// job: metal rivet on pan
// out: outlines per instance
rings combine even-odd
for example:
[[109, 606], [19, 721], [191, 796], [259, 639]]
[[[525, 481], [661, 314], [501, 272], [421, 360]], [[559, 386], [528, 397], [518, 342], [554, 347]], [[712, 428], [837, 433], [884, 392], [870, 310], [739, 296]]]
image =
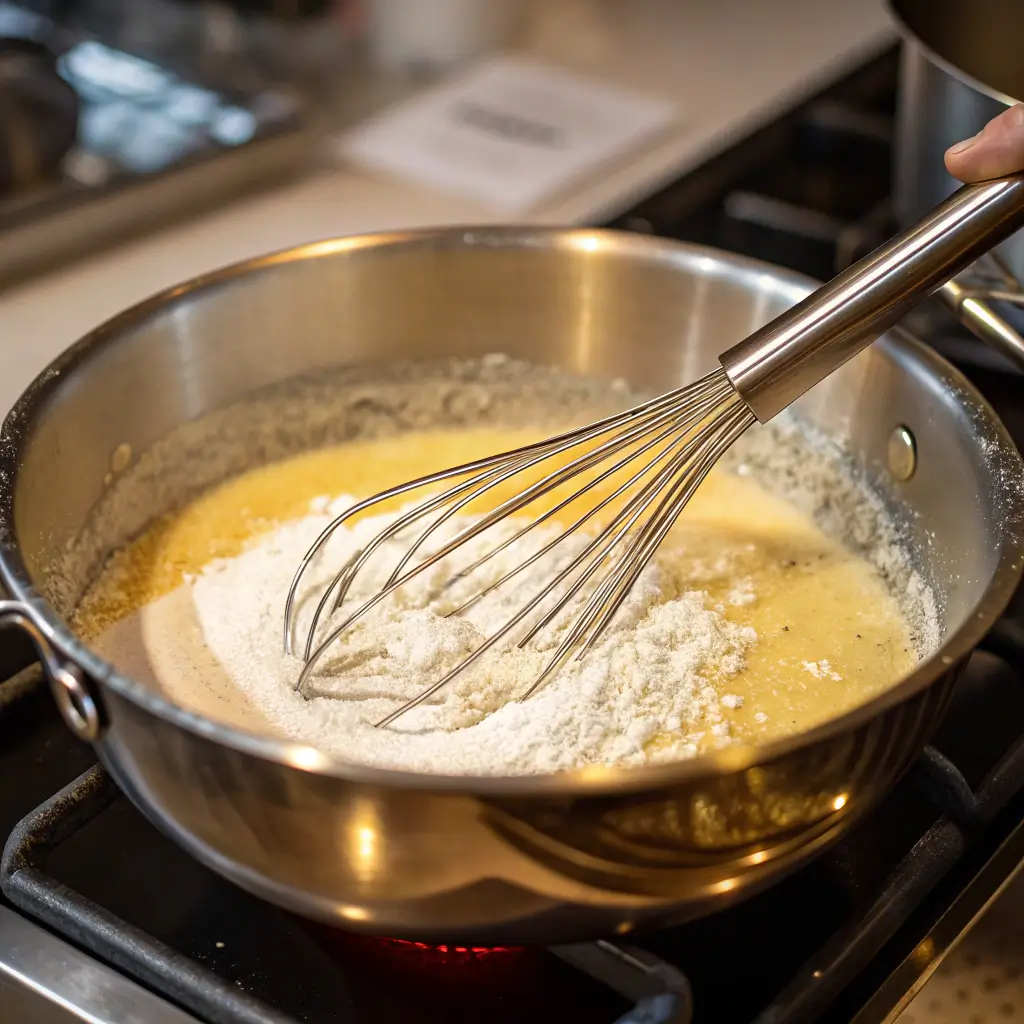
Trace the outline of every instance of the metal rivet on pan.
[[917, 460], [916, 441], [911, 431], [905, 425], [898, 425], [892, 432], [889, 438], [887, 452], [889, 469], [898, 480], [905, 481], [912, 477], [916, 469]]

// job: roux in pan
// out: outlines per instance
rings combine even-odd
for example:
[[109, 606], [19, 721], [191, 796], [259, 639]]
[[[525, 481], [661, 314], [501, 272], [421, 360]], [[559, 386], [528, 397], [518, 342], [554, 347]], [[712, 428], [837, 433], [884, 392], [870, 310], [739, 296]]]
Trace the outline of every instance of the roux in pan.
[[[342, 756], [379, 764], [449, 772], [518, 772], [580, 765], [537, 755], [536, 764], [509, 742], [473, 745], [472, 734], [484, 727], [480, 714], [414, 723], [398, 745], [392, 732], [364, 728], [373, 708], [364, 700], [344, 700], [345, 687], [320, 686], [309, 701], [291, 691], [296, 665], [280, 665], [279, 586], [267, 594], [266, 650], [259, 633], [251, 643], [219, 646], [208, 639], [229, 627], [210, 623], [231, 600], [202, 604], [202, 585], [190, 582], [216, 559], [232, 559], [272, 536], [279, 525], [302, 519], [319, 496], [340, 492], [361, 497], [423, 473], [536, 440], [534, 431], [474, 430], [422, 432], [398, 438], [359, 441], [282, 461], [229, 481], [150, 530], [114, 559], [80, 607], [78, 626], [117, 667], [151, 683], [180, 704], [230, 724], [314, 744]], [[804, 514], [748, 477], [715, 469], [704, 483], [657, 555], [666, 584], [664, 600], [695, 593], [707, 614], [678, 619], [691, 634], [665, 643], [686, 642], [713, 653], [724, 629], [745, 630], [739, 664], [714, 664], [711, 657], [693, 667], [714, 699], [672, 731], [661, 726], [643, 737], [642, 752], [618, 759], [611, 743], [585, 753], [578, 761], [666, 759], [740, 740], [760, 740], [805, 730], [846, 711], [891, 686], [912, 669], [918, 657], [899, 606], [871, 565], [826, 535]], [[549, 715], [563, 706], [545, 702], [525, 701], [521, 714]], [[620, 707], [623, 729], [628, 725], [628, 705]], [[248, 595], [262, 582], [249, 577]], [[467, 700], [466, 687], [449, 698]], [[652, 667], [641, 663], [630, 668], [643, 673]], [[658, 695], [643, 694], [650, 707]]]

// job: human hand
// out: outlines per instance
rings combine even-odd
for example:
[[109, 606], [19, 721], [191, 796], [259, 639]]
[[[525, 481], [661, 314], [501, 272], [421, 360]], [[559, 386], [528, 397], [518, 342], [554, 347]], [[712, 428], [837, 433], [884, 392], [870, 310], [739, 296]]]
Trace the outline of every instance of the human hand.
[[951, 147], [945, 154], [945, 165], [950, 174], [964, 182], [982, 181], [1024, 170], [1024, 104], [1018, 103], [991, 120], [978, 134]]

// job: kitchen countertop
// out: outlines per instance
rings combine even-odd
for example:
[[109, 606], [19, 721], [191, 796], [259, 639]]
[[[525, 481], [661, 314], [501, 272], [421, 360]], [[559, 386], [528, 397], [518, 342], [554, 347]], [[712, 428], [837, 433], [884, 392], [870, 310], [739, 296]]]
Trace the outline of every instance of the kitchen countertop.
[[[517, 48], [613, 82], [671, 98], [680, 108], [678, 127], [620, 165], [603, 169], [525, 219], [537, 224], [597, 223], [664, 185], [890, 44], [894, 38], [882, 0], [684, 0], [562, 0], [557, 4], [539, 2]], [[0, 406], [5, 412], [36, 373], [80, 335], [128, 305], [191, 276], [245, 258], [316, 239], [375, 230], [451, 224], [492, 223], [502, 218], [478, 203], [423, 190], [340, 165], [322, 165], [304, 177], [234, 203], [212, 215], [196, 218], [31, 280], [0, 294]]]

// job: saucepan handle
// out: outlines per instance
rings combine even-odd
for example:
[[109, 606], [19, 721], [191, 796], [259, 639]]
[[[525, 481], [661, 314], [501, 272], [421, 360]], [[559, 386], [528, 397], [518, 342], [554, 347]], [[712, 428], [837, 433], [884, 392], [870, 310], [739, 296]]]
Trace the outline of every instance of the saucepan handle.
[[106, 723], [100, 699], [88, 682], [86, 676], [78, 666], [58, 653], [48, 636], [49, 628], [30, 606], [22, 602], [11, 600], [0, 600], [0, 628], [19, 627], [32, 639], [49, 681], [52, 693], [64, 720], [75, 735], [87, 742], [94, 743], [101, 739]]
[[1019, 331], [995, 311], [991, 303], [997, 301], [1024, 308], [1024, 290], [1016, 277], [994, 252], [981, 258], [972, 268], [944, 284], [938, 291], [938, 295], [964, 325], [979, 339], [1024, 371], [1024, 338]]

